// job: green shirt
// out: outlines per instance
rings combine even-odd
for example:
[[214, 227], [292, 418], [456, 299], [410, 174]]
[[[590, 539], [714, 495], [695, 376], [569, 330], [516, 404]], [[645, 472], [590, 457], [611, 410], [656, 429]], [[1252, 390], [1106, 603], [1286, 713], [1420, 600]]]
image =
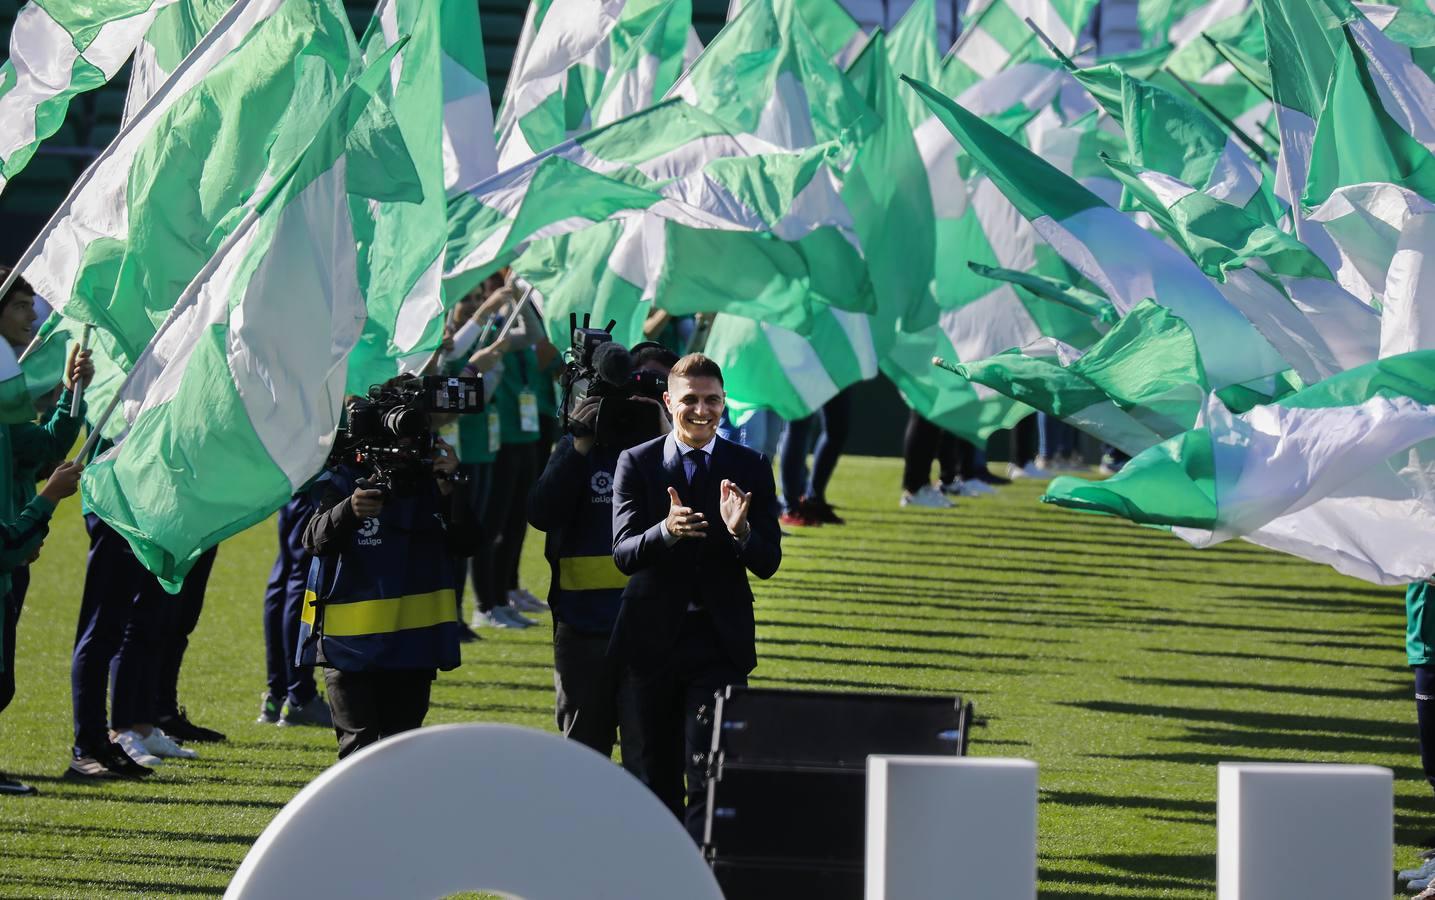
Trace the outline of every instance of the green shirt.
[[1406, 595], [1407, 628], [1406, 643], [1408, 664], [1412, 666], [1429, 664], [1435, 661], [1435, 616], [1430, 615], [1431, 611], [1427, 601], [1434, 586], [1424, 581], [1408, 584]]
[[[543, 414], [536, 408], [539, 382], [545, 377], [539, 370], [536, 353], [530, 348], [506, 354], [503, 360], [504, 371], [493, 401], [500, 414], [501, 438], [502, 444], [523, 444], [536, 442], [540, 435], [537, 425], [537, 417]], [[521, 397], [528, 392], [532, 392], [535, 402], [533, 430], [527, 431], [522, 428]]]

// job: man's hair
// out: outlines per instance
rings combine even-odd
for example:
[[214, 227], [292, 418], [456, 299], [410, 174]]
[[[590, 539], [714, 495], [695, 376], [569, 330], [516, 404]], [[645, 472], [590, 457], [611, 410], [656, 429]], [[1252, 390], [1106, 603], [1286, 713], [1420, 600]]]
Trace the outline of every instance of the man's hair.
[[646, 365], [654, 363], [670, 371], [679, 359], [678, 355], [673, 351], [661, 346], [645, 346], [632, 355], [632, 369], [637, 370]]
[[713, 360], [700, 353], [691, 353], [680, 358], [673, 366], [669, 374], [669, 378], [681, 377], [690, 379], [700, 377], [712, 377], [725, 387], [720, 366]]
[[[12, 284], [0, 298], [0, 310], [9, 302], [20, 294], [28, 294], [33, 296], [35, 292], [29, 283], [22, 276], [17, 276]], [[0, 264], [0, 284], [9, 277], [12, 271], [10, 266]]]

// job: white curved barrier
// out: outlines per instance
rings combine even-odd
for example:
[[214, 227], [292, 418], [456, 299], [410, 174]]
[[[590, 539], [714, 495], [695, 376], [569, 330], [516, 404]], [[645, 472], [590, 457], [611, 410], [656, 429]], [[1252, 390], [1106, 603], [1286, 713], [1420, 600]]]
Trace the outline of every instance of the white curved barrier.
[[721, 891], [686, 830], [644, 785], [602, 756], [577, 743], [537, 730], [494, 723], [426, 727], [381, 742], [328, 769], [300, 792], [265, 829], [243, 861], [225, 895], [229, 900], [435, 898], [462, 891], [482, 890], [533, 900], [722, 900]]

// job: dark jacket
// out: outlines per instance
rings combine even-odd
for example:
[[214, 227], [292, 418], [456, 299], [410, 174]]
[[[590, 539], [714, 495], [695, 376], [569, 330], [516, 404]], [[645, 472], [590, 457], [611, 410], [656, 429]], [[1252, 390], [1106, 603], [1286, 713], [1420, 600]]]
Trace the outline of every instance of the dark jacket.
[[[681, 455], [665, 436], [627, 450], [619, 457], [614, 490], [613, 558], [619, 569], [630, 576], [611, 646], [640, 669], [666, 662], [691, 603], [710, 613], [724, 651], [733, 663], [747, 672], [756, 666], [753, 598], [746, 573], [765, 579], [775, 574], [781, 561], [778, 509], [771, 463], [764, 455], [718, 437], [709, 464], [705, 496], [691, 497]], [[674, 487], [684, 504], [705, 515], [710, 524], [706, 539], [683, 539], [668, 547], [660, 528], [670, 508], [669, 487]], [[726, 530], [719, 511], [720, 482], [726, 478], [754, 495], [749, 513], [750, 535], [742, 546]]]
[[313, 556], [301, 620], [298, 664], [325, 665], [345, 671], [368, 671], [455, 668], [459, 663], [454, 557], [466, 556], [477, 539], [462, 484], [445, 497], [430, 481], [416, 494], [390, 496], [377, 519], [359, 519], [348, 500], [362, 472], [342, 465], [326, 472], [313, 487], [320, 497], [304, 531], [304, 546]]
[[555, 619], [584, 633], [610, 636], [620, 608], [627, 576], [617, 569], [612, 556], [612, 509], [613, 483], [618, 450], [595, 446], [586, 456], [575, 450], [570, 435], [560, 439], [544, 470], [528, 495], [528, 522], [546, 535], [544, 552], [552, 570], [548, 600]]

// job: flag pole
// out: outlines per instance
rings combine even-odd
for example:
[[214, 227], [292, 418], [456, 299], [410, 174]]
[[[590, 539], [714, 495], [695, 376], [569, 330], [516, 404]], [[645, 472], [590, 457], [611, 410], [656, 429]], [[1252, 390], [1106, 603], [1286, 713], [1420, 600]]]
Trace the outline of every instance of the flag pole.
[[[85, 388], [84, 382], [79, 382], [73, 386], [71, 407], [69, 413], [70, 418], [78, 418]], [[80, 350], [84, 351], [88, 349], [93, 326], [87, 323], [83, 329]]]
[[1203, 31], [1201, 36], [1238, 74], [1269, 101], [1274, 102], [1273, 96], [1254, 80], [1241, 65], [1238, 65], [1226, 47]]
[[1161, 70], [1173, 79], [1188, 93], [1192, 96], [1202, 108], [1228, 130], [1265, 164], [1272, 166], [1273, 162], [1270, 156], [1259, 143], [1249, 136], [1233, 121], [1227, 117], [1201, 96], [1183, 79], [1167, 68]]

